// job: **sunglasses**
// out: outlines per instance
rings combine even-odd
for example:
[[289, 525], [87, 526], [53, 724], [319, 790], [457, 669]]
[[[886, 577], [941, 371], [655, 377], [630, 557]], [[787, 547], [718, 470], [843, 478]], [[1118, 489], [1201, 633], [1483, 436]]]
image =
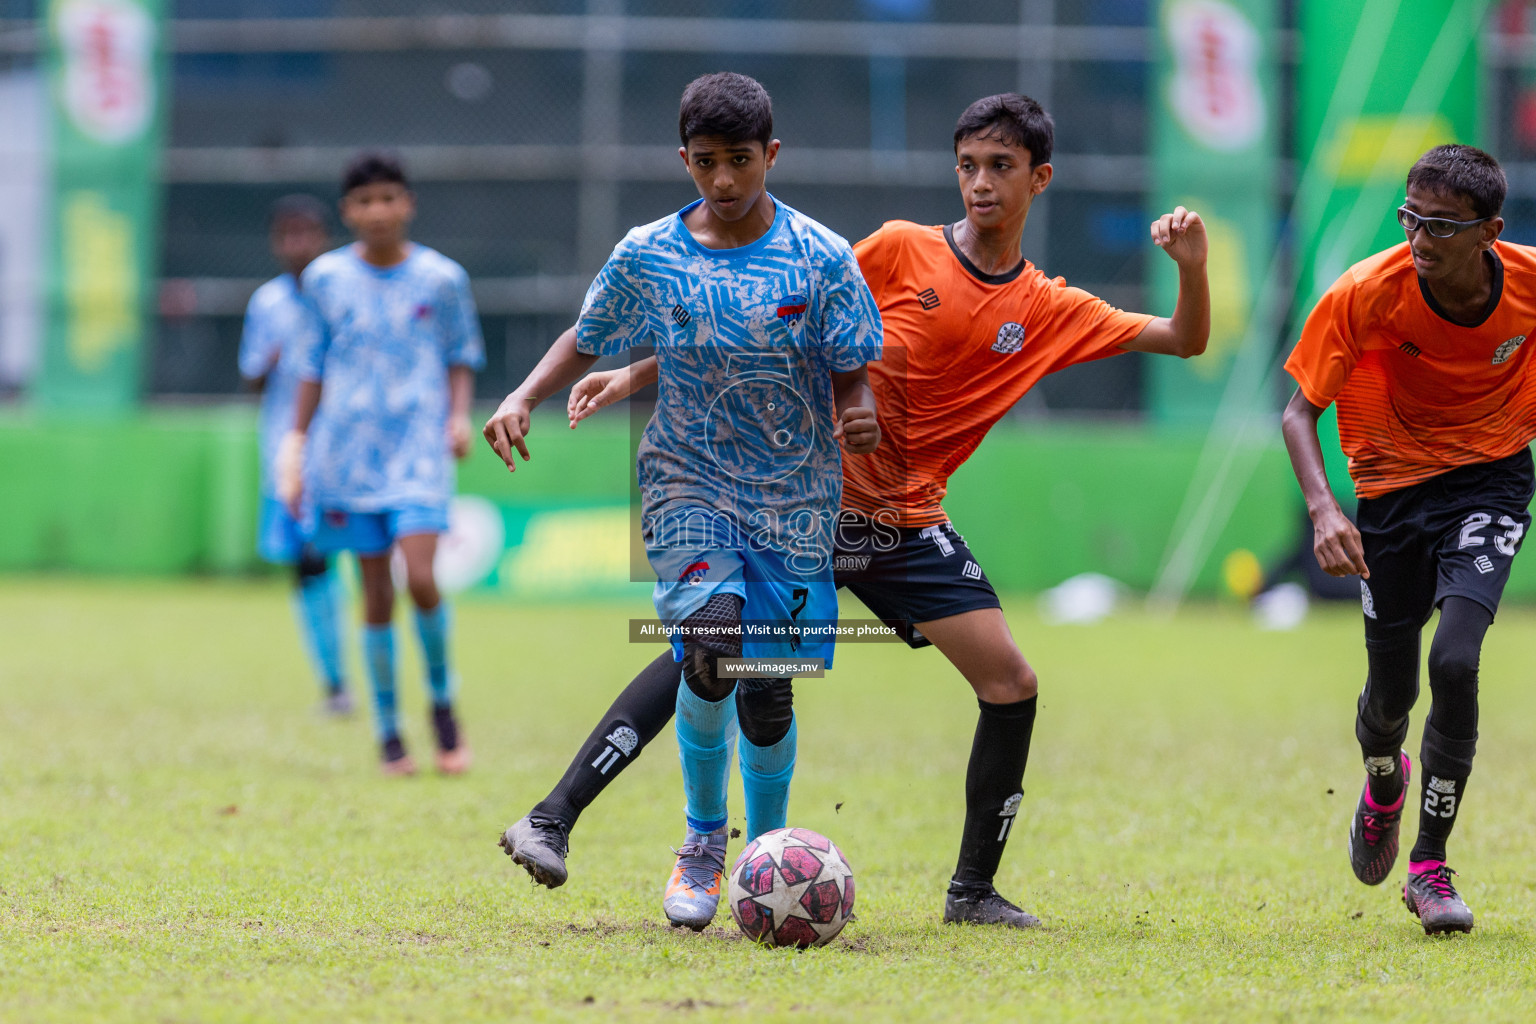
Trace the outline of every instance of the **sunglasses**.
[[1404, 206], [1397, 209], [1397, 220], [1404, 230], [1411, 233], [1422, 227], [1429, 235], [1439, 238], [1448, 238], [1460, 232], [1491, 219], [1486, 217], [1465, 221], [1460, 221], [1443, 218], [1420, 216]]

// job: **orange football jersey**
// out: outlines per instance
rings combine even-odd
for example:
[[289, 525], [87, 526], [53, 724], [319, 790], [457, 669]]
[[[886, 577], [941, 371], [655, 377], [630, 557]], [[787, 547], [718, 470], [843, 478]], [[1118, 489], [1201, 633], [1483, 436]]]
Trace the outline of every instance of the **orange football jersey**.
[[844, 506], [901, 526], [929, 526], [947, 521], [941, 506], [950, 474], [974, 451], [990, 428], [1042, 377], [1064, 367], [1117, 354], [1122, 344], [1135, 338], [1154, 317], [1122, 312], [1095, 296], [1047, 276], [1026, 261], [1011, 273], [984, 275], [955, 247], [948, 228], [891, 220], [853, 248], [881, 312], [885, 337], [884, 358], [868, 365], [882, 428], [882, 439], [874, 454], [844, 456]]
[[1529, 372], [1531, 347], [1524, 342], [1536, 329], [1536, 249], [1498, 241], [1494, 247], [1494, 286], [1488, 307], [1476, 324], [1455, 322], [1441, 309], [1415, 271], [1407, 242], [1355, 264], [1328, 290], [1307, 319], [1299, 341], [1285, 365], [1306, 399], [1321, 408], [1336, 402], [1341, 441], [1358, 497], [1370, 498], [1415, 484], [1462, 465], [1491, 461], [1513, 454], [1536, 438], [1536, 378]]

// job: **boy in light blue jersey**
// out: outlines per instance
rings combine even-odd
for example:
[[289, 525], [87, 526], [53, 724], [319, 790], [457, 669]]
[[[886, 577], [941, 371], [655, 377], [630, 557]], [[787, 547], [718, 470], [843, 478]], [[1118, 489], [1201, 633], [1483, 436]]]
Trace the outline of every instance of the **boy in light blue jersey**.
[[262, 393], [259, 421], [261, 472], [258, 552], [265, 561], [295, 567], [294, 607], [303, 640], [325, 693], [324, 710], [343, 716], [352, 712], [352, 700], [344, 685], [339, 582], [326, 557], [306, 543], [299, 523], [277, 496], [274, 464], [281, 439], [293, 423], [297, 378], [293, 371], [293, 353], [318, 329], [313, 311], [299, 294], [298, 278], [307, 266], [330, 246], [326, 207], [311, 195], [291, 195], [274, 204], [270, 220], [270, 241], [273, 255], [286, 272], [260, 286], [249, 301], [238, 357], [239, 370], [250, 386]]
[[483, 343], [466, 273], [458, 263], [406, 238], [415, 203], [399, 163], [387, 155], [363, 154], [348, 167], [343, 183], [342, 216], [359, 240], [315, 259], [301, 279], [303, 293], [316, 311], [320, 327], [312, 343], [299, 348], [294, 367], [300, 379], [293, 430], [284, 441], [283, 471], [286, 501], [306, 515], [313, 543], [320, 551], [352, 550], [358, 555], [364, 591], [366, 664], [373, 687], [383, 770], [392, 776], [416, 771], [400, 735], [396, 710], [391, 551], [398, 546], [403, 558], [430, 688], [438, 770], [449, 775], [465, 771], [471, 758], [454, 713], [447, 652], [448, 616], [432, 571], [438, 535], [448, 530], [448, 509], [454, 486], [453, 458], [468, 454], [472, 433], [468, 418], [474, 371], [484, 364]]
[[832, 576], [832, 543], [841, 494], [841, 446], [853, 453], [873, 452], [880, 435], [864, 364], [881, 356], [880, 316], [847, 241], [767, 194], [763, 179], [777, 156], [769, 97], [761, 85], [746, 76], [725, 73], [700, 77], [684, 91], [680, 116], [681, 154], [702, 198], [671, 217], [630, 231], [588, 290], [574, 338], [563, 336], [483, 431], [510, 469], [536, 403], [572, 381], [598, 358], [638, 346], [655, 346], [660, 396], [637, 453], [644, 539], [657, 582], [653, 600], [681, 665], [676, 722], [686, 798], [686, 832], [666, 888], [662, 908], [671, 924], [701, 930], [714, 918], [723, 881], [727, 831], [726, 792], [733, 736], [738, 731], [749, 838], [785, 825], [796, 738], [790, 678], [732, 678], [718, 662], [722, 658], [831, 660], [838, 603]]

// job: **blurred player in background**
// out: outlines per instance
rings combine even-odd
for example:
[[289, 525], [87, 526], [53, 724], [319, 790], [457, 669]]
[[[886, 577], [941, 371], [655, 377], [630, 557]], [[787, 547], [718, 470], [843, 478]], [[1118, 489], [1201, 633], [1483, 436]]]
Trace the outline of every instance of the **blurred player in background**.
[[[883, 422], [881, 441], [871, 458], [844, 460], [843, 512], [837, 535], [837, 579], [915, 647], [935, 645], [967, 680], [978, 698], [979, 714], [965, 785], [965, 820], [957, 866], [946, 896], [944, 921], [1026, 928], [1041, 922], [997, 893], [993, 881], [1022, 799], [1022, 784], [1036, 711], [1036, 678], [1013, 638], [985, 572], [941, 507], [949, 476], [975, 450], [991, 427], [1047, 373], [1130, 350], [1190, 357], [1204, 351], [1209, 331], [1206, 234], [1199, 216], [1181, 207], [1151, 224], [1151, 237], [1180, 267], [1180, 293], [1172, 318], [1122, 312], [1086, 292], [1048, 278], [1021, 255], [1022, 236], [1031, 203], [1050, 183], [1054, 125], [1039, 103], [1014, 93], [979, 99], [961, 115], [953, 136], [965, 217], [946, 227], [892, 221], [853, 247], [885, 323], [885, 356], [868, 368]], [[662, 657], [644, 670], [618, 698], [551, 794], [505, 833], [506, 851], [544, 885], [563, 884], [568, 834], [578, 815], [663, 726], [677, 672]], [[625, 369], [594, 374], [571, 389], [571, 424], [654, 379], [654, 363], [648, 359]], [[1040, 542], [1022, 523], [1021, 542]]]
[[292, 427], [297, 380], [292, 367], [294, 351], [317, 330], [313, 311], [299, 294], [299, 277], [308, 265], [330, 246], [326, 205], [311, 195], [290, 195], [275, 202], [270, 215], [271, 253], [285, 272], [257, 288], [248, 305], [238, 357], [240, 372], [253, 389], [262, 393], [260, 413], [261, 503], [257, 550], [264, 560], [296, 569], [294, 607], [303, 641], [325, 694], [323, 708], [330, 713], [344, 716], [353, 710], [352, 699], [345, 686], [341, 620], [341, 586], [326, 557], [306, 542], [298, 521], [278, 497], [274, 465], [282, 437]]
[[294, 369], [300, 379], [293, 430], [284, 438], [281, 463], [286, 502], [307, 515], [313, 545], [322, 552], [352, 549], [359, 559], [364, 595], [364, 656], [373, 690], [383, 770], [393, 776], [416, 771], [397, 726], [391, 550], [400, 550], [427, 672], [439, 772], [457, 774], [469, 768], [470, 752], [456, 720], [448, 652], [449, 616], [432, 571], [438, 535], [448, 530], [448, 509], [454, 486], [453, 459], [467, 455], [473, 434], [468, 417], [475, 371], [483, 364], [483, 343], [466, 272], [456, 262], [407, 238], [416, 205], [399, 162], [383, 154], [362, 154], [345, 169], [341, 214], [358, 241], [317, 258], [302, 275], [302, 292], [317, 312], [320, 330], [296, 354]]
[[679, 123], [683, 159], [701, 198], [671, 217], [634, 229], [620, 242], [588, 291], [574, 337], [566, 333], [487, 424], [484, 433], [510, 468], [537, 399], [569, 384], [599, 357], [654, 345], [660, 385], [658, 404], [637, 453], [647, 555], [658, 578], [653, 600], [662, 623], [688, 631], [674, 640], [667, 684], [655, 698], [674, 708], [686, 797], [686, 830], [664, 894], [664, 914], [673, 925], [701, 929], [714, 918], [723, 884], [732, 734], [738, 730], [748, 838], [784, 826], [797, 745], [790, 678], [730, 678], [717, 668], [721, 657], [832, 658], [835, 635], [744, 637], [741, 625], [831, 627], [838, 619], [831, 558], [842, 482], [840, 443], [850, 453], [873, 452], [880, 435], [865, 363], [881, 357], [881, 320], [847, 241], [769, 195], [764, 181], [778, 154], [768, 93], [751, 77], [722, 72], [694, 80], [682, 95]]
[[[1472, 930], [1474, 915], [1453, 885], [1446, 844], [1463, 803], [1476, 747], [1480, 651], [1531, 518], [1528, 509], [1536, 484], [1529, 444], [1536, 435], [1536, 384], [1527, 337], [1536, 322], [1536, 250], [1499, 240], [1507, 180], [1494, 158], [1472, 146], [1446, 145], [1430, 150], [1410, 169], [1398, 218], [1408, 240], [1351, 267], [1318, 302], [1285, 366], [1299, 384], [1283, 415], [1284, 438], [1314, 526], [1315, 557], [1328, 574], [1360, 576], [1368, 676], [1358, 702], [1356, 730], [1368, 775], [1348, 834], [1351, 866], [1362, 883], [1379, 885], [1393, 869], [1412, 764], [1403, 746], [1418, 693], [1421, 631], [1436, 608], [1441, 613], [1427, 659], [1432, 702], [1422, 731], [1420, 819], [1403, 896], [1428, 933]], [[1360, 502], [1354, 526], [1329, 489], [1316, 427], [1328, 404], [1337, 404], [1339, 433]]]

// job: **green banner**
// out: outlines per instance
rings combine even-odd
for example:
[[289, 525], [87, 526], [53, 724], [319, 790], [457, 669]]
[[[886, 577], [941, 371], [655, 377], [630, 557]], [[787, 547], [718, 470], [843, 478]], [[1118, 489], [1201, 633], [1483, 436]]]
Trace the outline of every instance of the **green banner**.
[[1299, 193], [1301, 260], [1299, 295], [1305, 313], [1351, 264], [1405, 239], [1393, 213], [1402, 201], [1406, 171], [1431, 146], [1452, 141], [1475, 143], [1477, 126], [1476, 35], [1488, 7], [1486, 0], [1334, 0], [1301, 5], [1301, 44], [1308, 57], [1299, 67], [1298, 135], [1303, 163], [1315, 164], [1317, 188]]
[[[1477, 35], [1490, 5], [1484, 0], [1334, 0], [1301, 5], [1301, 47], [1308, 57], [1299, 68], [1298, 144], [1302, 175], [1298, 190], [1298, 262], [1296, 332], [1321, 295], [1355, 262], [1405, 240], [1394, 211], [1403, 202], [1405, 173], [1425, 150], [1446, 142], [1476, 142], [1477, 125]], [[1342, 499], [1353, 500], [1345, 461], [1331, 412], [1320, 428], [1331, 484]]]
[[[1212, 328], [1207, 354], [1188, 362], [1157, 358], [1148, 365], [1148, 408], [1160, 422], [1207, 424], [1212, 419], [1247, 329], [1276, 241], [1274, 174], [1278, 155], [1274, 48], [1276, 33], [1276, 0], [1162, 0], [1156, 7], [1160, 51], [1154, 117], [1155, 216], [1183, 205], [1200, 213], [1209, 233]], [[1171, 315], [1178, 292], [1177, 266], [1159, 253], [1149, 258], [1148, 282], [1152, 309]]]
[[133, 406], [139, 395], [140, 362], [152, 310], [157, 269], [160, 191], [159, 166], [165, 120], [163, 0], [50, 0], [47, 6], [49, 88], [53, 146], [53, 187], [49, 226], [49, 264], [45, 295], [48, 328], [33, 395], [40, 405], [56, 409], [108, 412]]

